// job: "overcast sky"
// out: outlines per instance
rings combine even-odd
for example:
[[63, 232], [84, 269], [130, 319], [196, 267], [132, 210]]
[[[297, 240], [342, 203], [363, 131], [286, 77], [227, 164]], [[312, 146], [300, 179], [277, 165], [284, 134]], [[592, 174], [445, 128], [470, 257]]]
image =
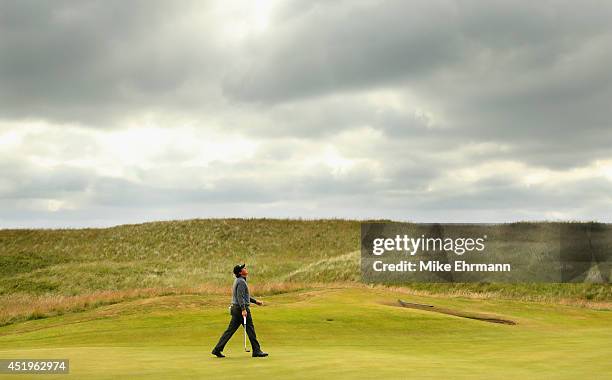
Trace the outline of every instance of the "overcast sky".
[[522, 220], [612, 220], [612, 1], [226, 1], [0, 1], [0, 228], [104, 226], [147, 221], [201, 217], [382, 218], [428, 222], [498, 222]]

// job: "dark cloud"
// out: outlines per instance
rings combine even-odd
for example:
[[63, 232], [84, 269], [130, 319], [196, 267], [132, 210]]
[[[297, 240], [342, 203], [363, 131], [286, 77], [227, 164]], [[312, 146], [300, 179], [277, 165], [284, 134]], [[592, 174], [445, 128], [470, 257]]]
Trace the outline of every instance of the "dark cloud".
[[[425, 197], [419, 205], [422, 210], [434, 209], [443, 210], [497, 210], [497, 214], [506, 213], [512, 213], [516, 210], [535, 215], [539, 215], [540, 220], [551, 218], [557, 219], [565, 216], [574, 215], [587, 205], [591, 207], [598, 205], [601, 209], [591, 216], [595, 219], [609, 220], [604, 214], [612, 210], [610, 193], [612, 195], [612, 182], [599, 178], [572, 181], [561, 186], [545, 183], [528, 186], [517, 183], [508, 178], [496, 177], [477, 181], [469, 186], [468, 190], [449, 189], [442, 194], [434, 194], [430, 197]], [[581, 218], [589, 214], [580, 214]]]
[[278, 132], [315, 135], [321, 131], [329, 133], [350, 126], [370, 125], [395, 137], [417, 138], [424, 129], [412, 127], [428, 123], [411, 115], [409, 99], [403, 111], [380, 110], [354, 101], [353, 94], [384, 88], [410, 94], [443, 115], [444, 130], [428, 131], [429, 135], [461, 142], [479, 141], [510, 143], [520, 159], [534, 164], [555, 167], [579, 166], [605, 156], [604, 148], [612, 144], [611, 126], [612, 72], [608, 69], [612, 64], [612, 6], [592, 1], [577, 4], [570, 2], [455, 2], [445, 1], [423, 2], [381, 1], [352, 6], [339, 2], [290, 7], [277, 14], [276, 33], [262, 36], [252, 42], [249, 52], [257, 59], [247, 65], [237, 64], [225, 83], [225, 93], [234, 99], [259, 105], [264, 112], [272, 112]]
[[[0, 224], [5, 225], [107, 224], [113, 222], [203, 216], [336, 216], [431, 221], [494, 221], [565, 217], [609, 220], [612, 180], [593, 169], [595, 160], [612, 160], [612, 107], [612, 4], [595, 1], [347, 1], [277, 2], [265, 28], [249, 34], [256, 11], [252, 2], [232, 6], [225, 2], [167, 1], [0, 1]], [[214, 135], [219, 140], [247, 139], [257, 146], [252, 155], [204, 160]], [[152, 129], [108, 136], [108, 130], [132, 127], [150, 122], [154, 128], [192, 133], [193, 146], [164, 144], [171, 134], [146, 135]], [[549, 184], [538, 182], [527, 186], [526, 176], [542, 172], [556, 175]], [[475, 178], [463, 182], [459, 176], [467, 171]], [[28, 133], [14, 137], [9, 134], [27, 129]], [[158, 150], [147, 150], [149, 144], [161, 144]], [[175, 127], [192, 126], [198, 133]]]
[[[213, 42], [207, 43], [205, 37], [209, 34], [206, 9], [201, 9], [201, 25], [192, 19], [188, 28], [183, 25], [186, 17], [193, 16], [194, 2], [142, 1], [78, 1], [38, 2], [40, 1], [2, 1], [0, 5], [0, 118], [35, 118], [78, 122], [99, 126], [111, 126], [114, 119], [155, 108], [159, 110], [169, 109], [206, 95], [208, 82], [200, 80], [215, 70], [218, 60]], [[199, 87], [194, 95], [190, 81], [198, 81]]]
[[[237, 98], [257, 102], [283, 102], [302, 97], [389, 85], [425, 83], [435, 74], [472, 71], [470, 65], [486, 60], [489, 75], [510, 62], [514, 73], [507, 73], [506, 84], [512, 84], [516, 78], [512, 74], [527, 75], [550, 66], [596, 39], [609, 34], [612, 8], [600, 2], [582, 2], [580, 8], [571, 2], [534, 2], [472, 1], [464, 2], [442, 1], [377, 1], [356, 5], [351, 2], [318, 2], [308, 8], [299, 3], [294, 11], [287, 4], [284, 12], [277, 13], [275, 33], [262, 36], [252, 42], [249, 52], [257, 59], [247, 64], [238, 64], [226, 84], [226, 91]], [[485, 92], [487, 88], [486, 77], [472, 77]]]
[[0, 165], [0, 173], [2, 173], [2, 179], [0, 179], [0, 199], [11, 200], [22, 200], [42, 198], [43, 199], [62, 199], [71, 197], [87, 191], [89, 184], [94, 180], [95, 176], [91, 171], [84, 169], [65, 166], [61, 166], [52, 168], [43, 168], [12, 159], [5, 158]]
[[348, 95], [324, 97], [271, 105], [263, 108], [241, 105], [243, 115], [254, 114], [253, 118], [243, 125], [238, 124], [238, 128], [253, 136], [280, 137], [292, 137], [310, 139], [315, 139], [329, 137], [348, 130], [368, 127], [380, 130], [392, 138], [420, 137], [434, 134], [436, 132], [428, 130], [432, 121], [425, 115], [419, 114], [418, 110], [410, 104], [403, 104], [406, 108], [393, 108], [383, 104], [374, 104], [363, 95], [356, 94], [352, 96]]
[[[211, 181], [208, 186], [177, 187], [156, 185], [106, 177], [93, 177], [81, 171], [62, 168], [52, 173], [55, 182], [49, 182], [49, 176], [40, 173], [28, 183], [19, 184], [20, 197], [4, 193], [0, 201], [4, 205], [0, 222], [4, 225], [28, 225], [38, 220], [45, 220], [46, 225], [62, 226], [77, 225], [86, 220], [88, 225], [105, 225], [116, 221], [137, 222], [144, 220], [202, 216], [201, 211], [208, 216], [295, 216], [292, 212], [300, 212], [302, 216], [374, 217], [384, 215], [405, 220], [427, 220], [437, 214], [438, 221], [499, 221], [499, 215], [506, 215], [507, 220], [516, 220], [522, 217], [547, 219], [567, 215], [605, 219], [605, 213], [610, 211], [612, 184], [609, 180], [595, 178], [568, 182], [562, 186], [542, 184], [529, 187], [518, 184], [510, 177], [494, 176], [471, 183], [468, 187], [437, 188], [432, 192], [406, 182], [406, 177], [421, 178], [423, 173], [405, 171], [399, 176], [390, 177], [388, 183], [376, 184], [358, 173], [342, 178], [324, 174], [296, 175], [290, 179], [265, 179], [225, 178], [219, 182]], [[57, 210], [47, 208], [46, 202], [36, 203], [50, 197], [60, 200], [83, 202], [76, 207]], [[487, 215], [487, 219], [473, 219], [473, 215]], [[31, 183], [36, 184], [33, 191], [29, 191]], [[46, 189], [42, 193], [37, 188]]]
[[298, 5], [302, 12], [286, 20], [279, 18], [287, 13], [280, 13], [275, 35], [266, 35], [252, 42], [249, 53], [258, 58], [247, 65], [237, 65], [225, 84], [226, 94], [242, 100], [257, 102], [285, 102], [292, 99], [330, 93], [341, 92], [391, 84], [396, 85], [397, 81], [427, 75], [448, 63], [458, 60], [468, 52], [461, 50], [460, 39], [452, 22], [441, 25], [439, 21], [454, 18], [454, 7], [443, 3], [427, 2], [399, 2], [395, 1], [351, 7], [349, 2], [320, 2], [309, 8]]

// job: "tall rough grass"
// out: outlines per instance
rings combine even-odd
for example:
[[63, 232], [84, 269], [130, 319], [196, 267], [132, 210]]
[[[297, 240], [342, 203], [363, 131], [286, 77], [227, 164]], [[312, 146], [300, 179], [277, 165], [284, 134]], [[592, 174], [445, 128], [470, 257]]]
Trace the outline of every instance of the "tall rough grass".
[[[252, 273], [251, 282], [265, 292], [283, 292], [305, 287], [309, 284], [342, 283], [358, 285], [360, 281], [359, 254], [360, 222], [348, 220], [212, 219], [189, 220], [126, 225], [103, 229], [15, 230], [0, 230], [0, 325], [20, 320], [37, 318], [65, 313], [137, 298], [160, 296], [166, 294], [221, 294], [228, 291], [233, 278], [231, 268], [237, 263], [247, 263]], [[521, 285], [493, 284], [405, 284], [401, 288], [425, 293], [475, 297], [486, 296], [548, 301], [594, 303], [612, 301], [610, 284], [541, 284]]]
[[[207, 284], [202, 284], [194, 287], [172, 288], [139, 288], [126, 290], [102, 291], [72, 296], [58, 295], [37, 295], [19, 294], [0, 296], [0, 327], [20, 321], [38, 319], [73, 312], [83, 311], [101, 306], [114, 304], [127, 301], [145, 298], [185, 295], [207, 296], [211, 295], [226, 296], [229, 303], [230, 291], [226, 286]], [[270, 283], [253, 287], [256, 292], [257, 296], [262, 296], [286, 293], [304, 289], [312, 288], [313, 284], [295, 283]], [[321, 283], [314, 286], [323, 287]]]

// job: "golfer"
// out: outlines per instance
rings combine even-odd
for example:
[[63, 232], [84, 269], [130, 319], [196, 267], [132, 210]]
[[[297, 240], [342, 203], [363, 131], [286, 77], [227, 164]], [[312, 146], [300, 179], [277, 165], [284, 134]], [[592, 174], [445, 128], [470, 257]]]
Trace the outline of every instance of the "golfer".
[[[248, 272], [244, 264], [234, 266], [233, 272], [236, 277], [232, 290], [232, 300], [230, 309], [231, 319], [228, 327], [211, 353], [220, 358], [225, 357], [222, 353], [225, 346], [235, 332], [244, 322], [246, 317], [245, 329], [251, 344], [253, 357], [265, 357], [269, 354], [262, 351], [257, 340], [249, 306], [251, 302], [261, 306], [264, 302], [258, 301], [250, 296], [247, 281]], [[246, 340], [245, 342], [245, 351], [246, 349]]]

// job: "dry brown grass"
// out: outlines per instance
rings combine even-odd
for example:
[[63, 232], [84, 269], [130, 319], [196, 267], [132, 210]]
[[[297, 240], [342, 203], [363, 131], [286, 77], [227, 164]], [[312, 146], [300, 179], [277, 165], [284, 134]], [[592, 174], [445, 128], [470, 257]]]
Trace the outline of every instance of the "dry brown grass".
[[[222, 295], [229, 296], [232, 291], [228, 287], [210, 284], [201, 284], [194, 287], [168, 288], [147, 288], [107, 291], [100, 291], [87, 294], [71, 296], [57, 295], [39, 295], [19, 294], [7, 295], [0, 297], [0, 326], [6, 325], [21, 321], [45, 318], [73, 312], [79, 312], [102, 306], [138, 299], [175, 295]], [[253, 287], [253, 291], [260, 295], [271, 295], [291, 292], [314, 287], [323, 287], [325, 284], [281, 283], [270, 283], [265, 285]]]

